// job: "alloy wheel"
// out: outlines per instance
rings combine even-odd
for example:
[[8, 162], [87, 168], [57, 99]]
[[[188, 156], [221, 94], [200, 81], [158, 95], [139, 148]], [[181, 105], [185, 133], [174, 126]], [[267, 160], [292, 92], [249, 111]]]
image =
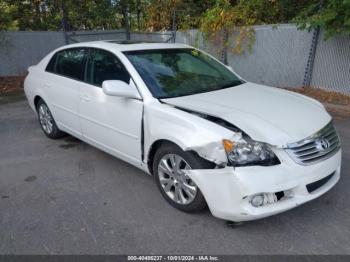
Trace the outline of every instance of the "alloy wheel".
[[53, 130], [53, 119], [51, 114], [46, 104], [40, 104], [38, 112], [39, 112], [39, 117], [40, 123], [43, 129], [47, 134], [51, 134]]
[[197, 187], [184, 171], [185, 170], [191, 169], [190, 165], [180, 156], [176, 154], [167, 154], [160, 159], [158, 166], [158, 174], [160, 183], [163, 190], [168, 195], [170, 199], [179, 204], [186, 205], [191, 203], [195, 199], [197, 192]]

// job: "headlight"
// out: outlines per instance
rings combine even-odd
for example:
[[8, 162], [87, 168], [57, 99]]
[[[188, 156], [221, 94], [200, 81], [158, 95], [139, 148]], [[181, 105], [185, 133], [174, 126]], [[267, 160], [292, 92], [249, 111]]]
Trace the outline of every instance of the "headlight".
[[235, 142], [228, 140], [223, 140], [223, 144], [229, 161], [233, 166], [238, 166], [259, 165], [275, 165], [280, 163], [278, 159], [271, 149], [270, 149], [268, 145], [263, 143], [252, 140], [248, 138], [238, 140], [240, 141]]

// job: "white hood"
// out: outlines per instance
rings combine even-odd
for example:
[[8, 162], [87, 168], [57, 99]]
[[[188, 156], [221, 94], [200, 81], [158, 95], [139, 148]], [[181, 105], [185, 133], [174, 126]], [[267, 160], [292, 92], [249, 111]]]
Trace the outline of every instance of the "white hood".
[[221, 118], [231, 123], [239, 128], [249, 135], [252, 139], [278, 146], [284, 146], [288, 143], [295, 142], [305, 138], [315, 133], [327, 124], [331, 119], [330, 115], [325, 110], [321, 103], [307, 97], [291, 92], [279, 89], [251, 83], [246, 83], [241, 85], [216, 91], [161, 100], [169, 104], [214, 116]]

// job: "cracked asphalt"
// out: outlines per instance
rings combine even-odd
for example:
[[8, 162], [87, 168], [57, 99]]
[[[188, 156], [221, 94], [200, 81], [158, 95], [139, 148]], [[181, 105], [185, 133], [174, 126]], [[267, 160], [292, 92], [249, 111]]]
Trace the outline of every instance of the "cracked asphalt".
[[39, 127], [36, 117], [24, 100], [0, 105], [0, 254], [218, 254], [350, 254], [350, 120], [337, 120], [336, 124], [342, 140], [343, 156], [342, 177], [339, 183], [327, 194], [311, 202], [285, 213], [265, 219], [247, 223], [235, 228], [228, 227], [224, 221], [214, 218], [207, 210], [198, 214], [187, 214], [174, 209], [162, 198], [152, 178], [126, 163], [69, 136], [56, 141], [46, 138]]

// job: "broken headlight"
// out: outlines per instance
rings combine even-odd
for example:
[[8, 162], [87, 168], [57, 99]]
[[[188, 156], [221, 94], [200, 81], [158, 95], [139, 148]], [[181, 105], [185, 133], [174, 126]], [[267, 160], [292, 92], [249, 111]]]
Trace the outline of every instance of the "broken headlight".
[[243, 138], [236, 142], [228, 140], [223, 140], [223, 144], [228, 158], [229, 163], [235, 166], [240, 166], [261, 165], [266, 166], [279, 164], [280, 163], [278, 159], [274, 153], [267, 144], [259, 142], [247, 138], [243, 139]]

